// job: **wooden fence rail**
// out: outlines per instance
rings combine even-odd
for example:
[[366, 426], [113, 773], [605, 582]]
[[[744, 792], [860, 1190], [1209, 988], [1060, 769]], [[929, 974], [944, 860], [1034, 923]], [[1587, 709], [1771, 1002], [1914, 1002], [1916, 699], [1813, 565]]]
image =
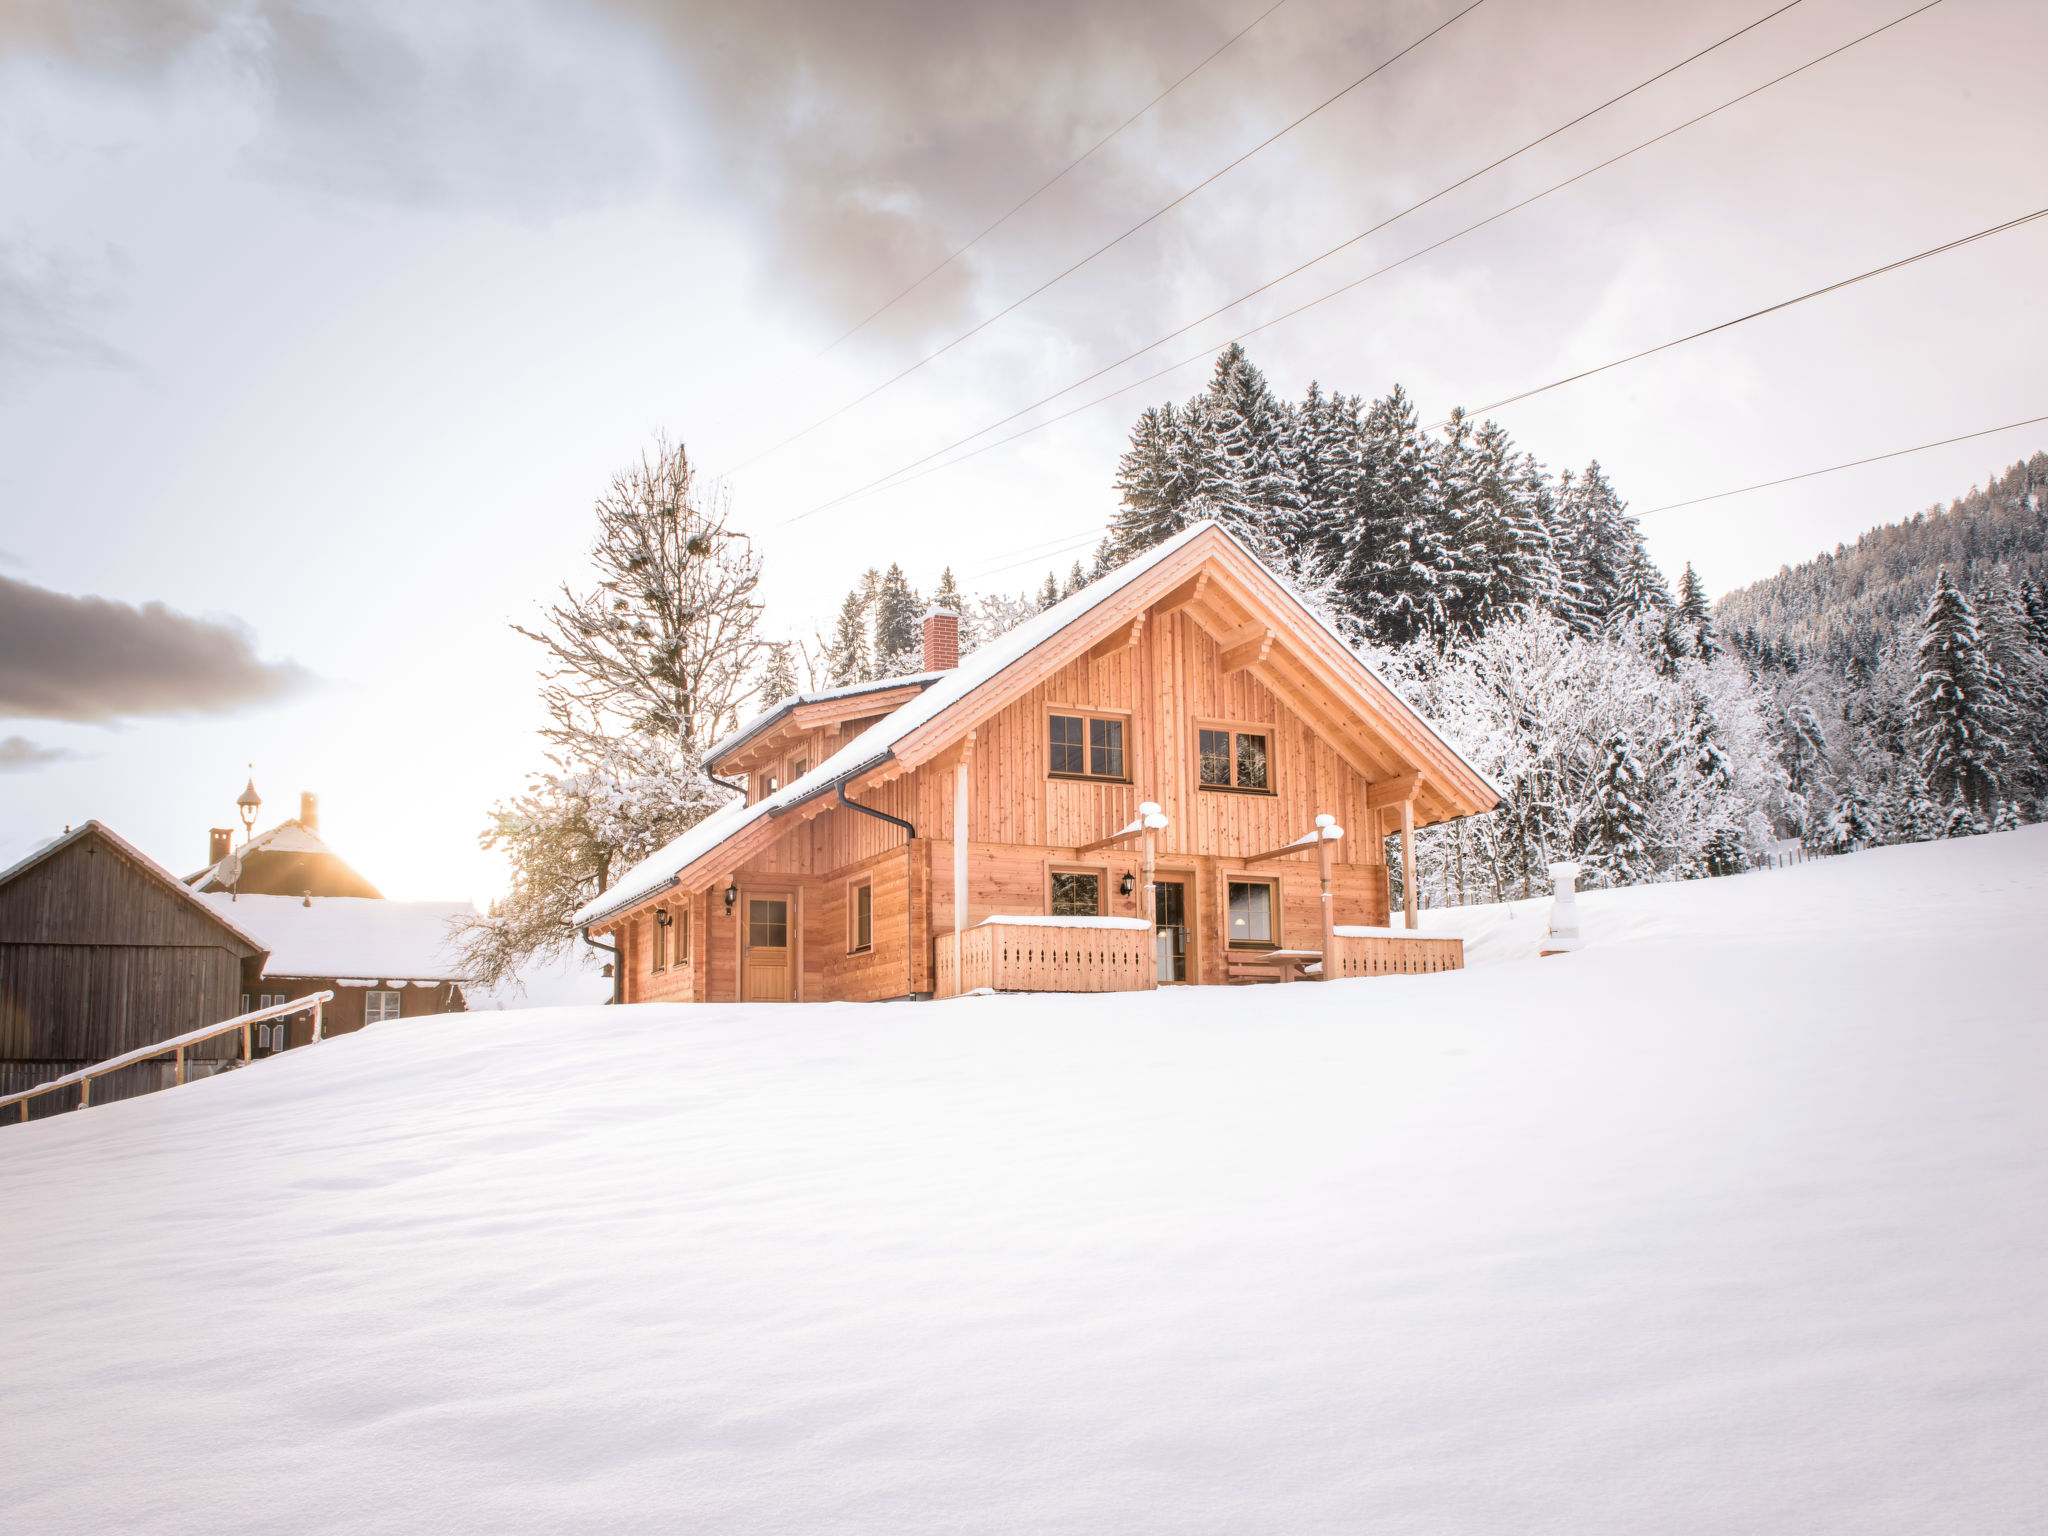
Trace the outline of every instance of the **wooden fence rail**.
[[0, 1111], [17, 1102], [21, 1106], [20, 1124], [29, 1118], [29, 1099], [79, 1084], [81, 1091], [79, 1109], [89, 1107], [92, 1081], [122, 1068], [170, 1055], [176, 1062], [175, 1081], [180, 1086], [186, 1081], [186, 1053], [191, 1046], [238, 1030], [242, 1035], [241, 1061], [252, 1060], [251, 1031], [256, 1024], [310, 1010], [313, 1015], [312, 1042], [322, 1039], [323, 1004], [333, 999], [334, 992], [325, 990], [285, 1003], [264, 1008], [99, 1062], [26, 1090], [0, 1097]]

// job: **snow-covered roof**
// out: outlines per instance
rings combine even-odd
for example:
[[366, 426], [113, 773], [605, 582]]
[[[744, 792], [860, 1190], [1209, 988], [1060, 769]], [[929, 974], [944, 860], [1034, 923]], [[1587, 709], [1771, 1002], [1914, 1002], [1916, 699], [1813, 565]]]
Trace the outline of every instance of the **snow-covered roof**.
[[450, 931], [454, 919], [475, 916], [475, 908], [467, 901], [399, 901], [354, 897], [311, 897], [243, 894], [237, 899], [222, 891], [197, 898], [256, 937], [270, 952], [264, 975], [305, 979], [372, 978], [382, 981], [464, 981], [466, 977]]
[[803, 693], [777, 703], [715, 744], [704, 757], [703, 766], [707, 772], [714, 772], [717, 763], [771, 728], [799, 707], [857, 697], [863, 694], [888, 691], [908, 686], [928, 687], [949, 674], [941, 671], [894, 676]]
[[[891, 759], [896, 744], [965, 698], [1063, 630], [1107, 602], [1207, 532], [1217, 532], [1258, 564], [1256, 556], [1221, 525], [1205, 519], [1194, 524], [964, 657], [958, 668], [937, 674], [935, 682], [788, 785], [750, 805], [731, 804], [691, 828], [626, 873], [616, 885], [578, 910], [569, 921], [581, 928], [627, 909], [670, 885], [683, 869], [756, 821], [795, 806]], [[1384, 679], [1340, 637], [1328, 621], [1300, 602], [1276, 579], [1273, 585], [1287, 595], [1305, 621], [1323, 630], [1350, 658], [1384, 687]], [[1457, 760], [1499, 796], [1498, 788], [1417, 715], [1415, 719]]]
[[[241, 848], [229, 856], [244, 859], [257, 852], [333, 854], [332, 850], [313, 832], [296, 819], [288, 819], [277, 826], [254, 836]], [[187, 877], [186, 884], [201, 887], [215, 877], [221, 864], [215, 864]]]

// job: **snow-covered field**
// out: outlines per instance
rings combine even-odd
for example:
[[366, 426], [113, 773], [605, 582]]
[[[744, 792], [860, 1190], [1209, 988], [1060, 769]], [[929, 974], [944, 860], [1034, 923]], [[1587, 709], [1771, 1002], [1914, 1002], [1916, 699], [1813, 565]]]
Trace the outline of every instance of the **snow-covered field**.
[[8, 1528], [46, 1532], [1584, 1532], [1984, 1533], [2040, 1530], [2048, 1479], [2048, 827], [1710, 882], [1585, 896], [1583, 953], [1536, 961], [1537, 906], [1430, 916], [1474, 927], [1474, 967], [1460, 974], [1268, 989], [868, 1007], [543, 1009], [381, 1025], [190, 1087], [0, 1132], [1, 1505]]

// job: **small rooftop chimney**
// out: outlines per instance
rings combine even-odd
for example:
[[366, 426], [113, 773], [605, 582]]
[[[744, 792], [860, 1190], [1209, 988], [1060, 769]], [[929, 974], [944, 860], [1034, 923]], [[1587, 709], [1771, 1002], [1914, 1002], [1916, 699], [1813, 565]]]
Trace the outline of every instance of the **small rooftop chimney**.
[[300, 810], [298, 819], [302, 827], [311, 832], [317, 833], [319, 828], [318, 813], [318, 797], [314, 792], [302, 792], [300, 799]]
[[923, 671], [929, 672], [957, 669], [959, 661], [959, 615], [951, 609], [933, 608], [923, 621]]
[[208, 866], [217, 865], [232, 852], [234, 835], [232, 829], [222, 828], [209, 828], [209, 843]]

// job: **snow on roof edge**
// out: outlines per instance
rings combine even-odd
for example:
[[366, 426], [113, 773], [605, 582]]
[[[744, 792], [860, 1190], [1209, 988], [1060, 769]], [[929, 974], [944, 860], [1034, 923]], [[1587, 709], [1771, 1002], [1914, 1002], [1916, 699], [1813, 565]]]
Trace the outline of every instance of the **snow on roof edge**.
[[947, 676], [946, 671], [899, 675], [798, 694], [772, 705], [713, 745], [702, 759], [702, 766], [707, 773], [715, 771], [715, 763], [768, 729], [779, 719], [799, 706], [855, 697], [864, 693], [886, 691], [899, 687], [913, 685], [927, 687]]

